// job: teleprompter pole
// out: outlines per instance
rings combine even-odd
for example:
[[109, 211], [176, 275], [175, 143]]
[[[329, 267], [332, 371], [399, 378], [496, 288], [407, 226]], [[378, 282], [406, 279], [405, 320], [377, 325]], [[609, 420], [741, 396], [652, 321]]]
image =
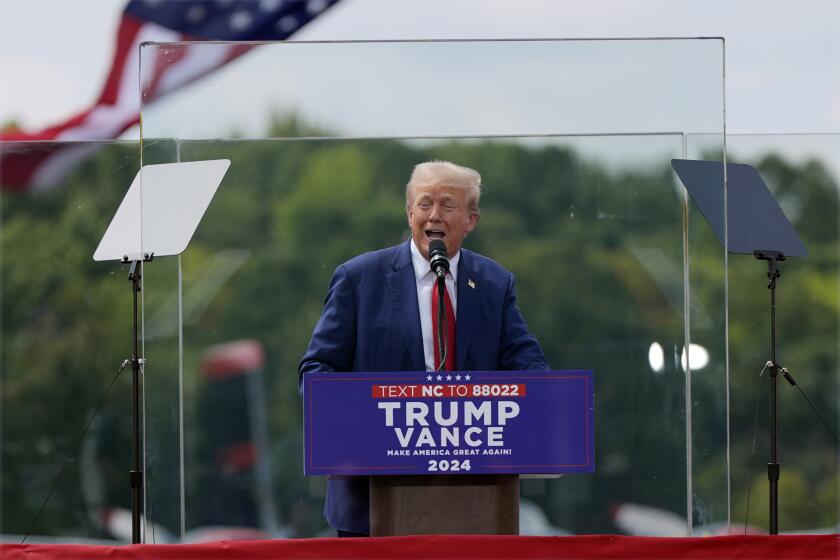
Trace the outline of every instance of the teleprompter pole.
[[133, 402], [132, 423], [132, 465], [129, 478], [131, 491], [132, 511], [132, 543], [137, 544], [141, 542], [141, 529], [144, 477], [141, 463], [142, 451], [141, 412], [140, 389], [143, 360], [140, 356], [139, 345], [139, 326], [138, 295], [141, 290], [141, 262], [148, 262], [152, 260], [152, 254], [144, 254], [143, 261], [124, 258], [122, 263], [130, 263], [128, 279], [132, 283], [133, 303], [133, 351], [129, 361], [132, 368], [132, 398]]
[[776, 353], [776, 280], [781, 276], [778, 263], [786, 259], [780, 251], [764, 251], [758, 250], [753, 253], [757, 259], [768, 261], [768, 269], [767, 276], [769, 280], [768, 287], [770, 291], [771, 359], [765, 367], [769, 374], [770, 386], [770, 458], [767, 467], [769, 486], [769, 533], [776, 536], [779, 531], [779, 499], [778, 484], [780, 476], [780, 465], [778, 461], [777, 446], [778, 425], [777, 420], [777, 379], [780, 373], [793, 387], [797, 384], [787, 369], [778, 365]]

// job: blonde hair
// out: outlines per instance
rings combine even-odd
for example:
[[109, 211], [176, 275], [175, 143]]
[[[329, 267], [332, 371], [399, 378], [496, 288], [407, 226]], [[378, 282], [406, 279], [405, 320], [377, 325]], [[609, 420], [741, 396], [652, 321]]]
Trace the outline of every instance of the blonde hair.
[[467, 203], [471, 211], [479, 213], [479, 203], [481, 192], [481, 175], [475, 170], [446, 161], [437, 160], [416, 164], [405, 189], [406, 199], [406, 207], [410, 206], [411, 200], [411, 192], [414, 187], [433, 186], [447, 186], [467, 189]]

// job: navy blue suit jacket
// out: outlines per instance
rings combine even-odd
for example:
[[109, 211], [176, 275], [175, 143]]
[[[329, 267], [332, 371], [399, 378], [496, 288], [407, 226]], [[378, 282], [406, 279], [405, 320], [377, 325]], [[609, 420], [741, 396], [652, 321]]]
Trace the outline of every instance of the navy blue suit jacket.
[[[299, 372], [350, 372], [425, 371], [425, 366], [415, 276], [410, 253], [410, 241], [397, 246], [357, 256], [336, 269], [330, 284], [322, 314], [316, 325], [308, 348], [300, 363]], [[529, 332], [516, 303], [513, 275], [493, 260], [462, 248], [457, 281], [456, 343], [456, 369], [463, 371], [523, 370], [550, 369], [536, 339]], [[363, 533], [369, 532], [368, 477], [337, 477], [329, 480], [325, 511], [328, 522], [337, 529]]]

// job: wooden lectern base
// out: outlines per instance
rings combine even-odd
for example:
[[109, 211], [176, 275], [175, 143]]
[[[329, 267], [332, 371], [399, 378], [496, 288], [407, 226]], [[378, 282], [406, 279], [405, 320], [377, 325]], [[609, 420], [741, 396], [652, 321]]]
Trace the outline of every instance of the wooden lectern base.
[[370, 476], [370, 524], [372, 536], [387, 536], [429, 534], [496, 534], [519, 535], [519, 475], [417, 475], [413, 476]]

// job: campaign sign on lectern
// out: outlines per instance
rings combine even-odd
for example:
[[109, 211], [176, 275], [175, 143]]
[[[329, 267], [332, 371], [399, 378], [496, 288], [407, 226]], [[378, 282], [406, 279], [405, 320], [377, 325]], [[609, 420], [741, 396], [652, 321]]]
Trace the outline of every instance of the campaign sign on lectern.
[[303, 381], [305, 444], [305, 475], [353, 475], [472, 474], [552, 474], [594, 471], [594, 380], [592, 371], [452, 372], [341, 373], [306, 373]]

